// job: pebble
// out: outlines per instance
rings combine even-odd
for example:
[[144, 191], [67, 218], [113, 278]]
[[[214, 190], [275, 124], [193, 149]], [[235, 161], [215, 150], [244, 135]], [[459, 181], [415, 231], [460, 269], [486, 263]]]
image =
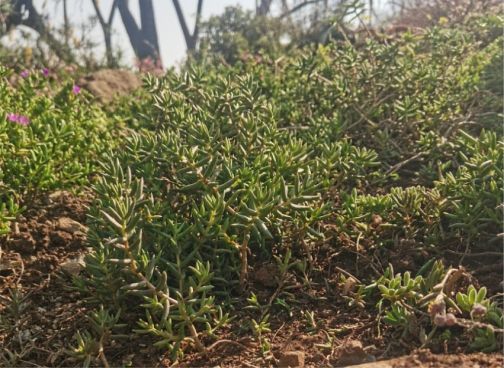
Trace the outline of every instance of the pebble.
[[338, 366], [349, 366], [369, 362], [374, 360], [373, 356], [366, 353], [361, 342], [357, 340], [347, 340], [343, 345], [338, 348], [338, 358], [337, 362]]
[[281, 367], [300, 368], [304, 367], [305, 361], [305, 353], [302, 351], [289, 351], [283, 353], [279, 360], [278, 366]]
[[77, 232], [87, 232], [87, 227], [86, 227], [78, 222], [67, 217], [62, 217], [57, 220], [56, 224], [56, 228], [62, 231], [64, 231], [68, 233], [73, 234]]

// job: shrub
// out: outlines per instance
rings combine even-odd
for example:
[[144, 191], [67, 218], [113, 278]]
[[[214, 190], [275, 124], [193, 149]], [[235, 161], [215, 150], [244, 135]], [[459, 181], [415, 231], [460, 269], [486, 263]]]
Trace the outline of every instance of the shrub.
[[2, 234], [8, 232], [8, 221], [19, 212], [19, 207], [29, 203], [39, 192], [57, 189], [68, 188], [88, 183], [89, 178], [95, 171], [98, 159], [105, 148], [115, 144], [110, 133], [112, 127], [99, 107], [88, 105], [86, 96], [75, 88], [70, 81], [59, 90], [54, 93], [47, 77], [40, 71], [35, 70], [23, 72], [23, 76], [19, 77], [16, 86], [11, 85], [7, 80], [11, 72], [4, 68], [0, 68], [0, 137], [0, 196], [1, 200], [0, 213], [0, 225]]
[[310, 148], [302, 141], [278, 129], [272, 119], [271, 108], [259, 94], [253, 79], [245, 77], [232, 81], [224, 79], [209, 85], [198, 73], [151, 82], [150, 88], [157, 91], [155, 116], [160, 119], [156, 131], [132, 135], [110, 163], [105, 164], [105, 172], [94, 187], [98, 197], [92, 211], [93, 221], [91, 242], [96, 252], [88, 258], [89, 284], [99, 301], [129, 310], [144, 309], [147, 319], [140, 320], [137, 332], [154, 334], [160, 338], [160, 344], [177, 353], [183, 340], [189, 339], [202, 350], [201, 337], [211, 335], [226, 319], [215, 298], [229, 295], [239, 285], [244, 289], [247, 279], [249, 252], [256, 256], [282, 252], [291, 247], [310, 258], [311, 240], [322, 238], [320, 223], [327, 215], [329, 207], [321, 201], [321, 192], [345, 171], [365, 174], [368, 167], [373, 167], [375, 156], [370, 152], [357, 150], [347, 142]]
[[[492, 242], [503, 216], [497, 208], [503, 190], [496, 184], [502, 179], [502, 143], [497, 121], [474, 116], [475, 124], [467, 124], [467, 117], [481, 108], [495, 110], [494, 98], [475, 106], [487, 65], [484, 55], [496, 55], [499, 40], [490, 37], [485, 44], [478, 44], [474, 29], [433, 29], [422, 35], [407, 34], [389, 45], [371, 41], [362, 46], [336, 44], [293, 52], [281, 60], [251, 60], [231, 66], [206, 64], [191, 66], [179, 74], [170, 72], [162, 79], [146, 78], [146, 90], [150, 97], [142, 104], [132, 104], [139, 115], [131, 120], [137, 129], [103, 160], [101, 174], [93, 186], [96, 197], [90, 213], [89, 243], [95, 251], [87, 257], [87, 277], [78, 282], [79, 287], [114, 314], [119, 310], [136, 322], [134, 332], [155, 336], [157, 346], [168, 348], [175, 355], [180, 355], [188, 344], [204, 351], [204, 345], [228, 320], [227, 310], [237, 293], [246, 291], [249, 262], [292, 257], [311, 262], [313, 248], [332, 230], [337, 248], [349, 239], [370, 252], [410, 244], [429, 250], [449, 242], [474, 247], [482, 240]], [[379, 305], [387, 320], [403, 327], [417, 317], [416, 305], [427, 295], [433, 295], [436, 280], [449, 272], [438, 264], [430, 276], [395, 275], [392, 269], [371, 288], [362, 288], [361, 297], [378, 288], [383, 302]], [[268, 347], [260, 332], [267, 329], [266, 313], [254, 325], [257, 337]], [[478, 328], [478, 341], [486, 347], [492, 346], [492, 334]]]

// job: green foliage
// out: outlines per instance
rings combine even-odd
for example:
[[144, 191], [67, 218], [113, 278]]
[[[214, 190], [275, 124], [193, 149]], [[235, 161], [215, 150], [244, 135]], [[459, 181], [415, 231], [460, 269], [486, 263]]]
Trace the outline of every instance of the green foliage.
[[[17, 86], [10, 85], [8, 78], [13, 78], [12, 72], [0, 67], [0, 163], [0, 233], [6, 233], [8, 229], [8, 221], [13, 219], [20, 211], [20, 205], [30, 202], [39, 192], [57, 189], [68, 188], [88, 183], [89, 177], [95, 172], [98, 159], [105, 149], [115, 144], [111, 134], [112, 125], [105, 120], [105, 115], [98, 106], [90, 106], [84, 93], [76, 95], [72, 92], [72, 85], [70, 80], [60, 89], [55, 91], [46, 77], [38, 70], [29, 71], [30, 75], [24, 78], [18, 77]], [[24, 115], [30, 121], [28, 125], [22, 125], [9, 120], [10, 114]]]
[[84, 330], [83, 332], [77, 331], [75, 337], [77, 344], [68, 353], [75, 358], [83, 362], [83, 367], [89, 367], [94, 360], [100, 359], [103, 365], [109, 366], [105, 355], [104, 347], [110, 340], [125, 337], [124, 335], [114, 334], [113, 331], [119, 329], [125, 326], [124, 324], [118, 324], [121, 312], [120, 310], [114, 315], [112, 314], [101, 305], [99, 310], [91, 312], [86, 316], [90, 326], [90, 331]]
[[[252, 325], [266, 355], [270, 344], [259, 330], [273, 304], [291, 308], [280, 296], [288, 270], [295, 265], [306, 275], [313, 250], [328, 234], [339, 239], [335, 246], [350, 242], [370, 252], [412, 246], [423, 248], [454, 242], [491, 249], [503, 216], [497, 208], [502, 194], [502, 145], [496, 121], [476, 119], [478, 126], [465, 125], [465, 116], [470, 113], [488, 61], [482, 56], [498, 53], [496, 34], [481, 45], [474, 41], [481, 36], [466, 29], [431, 29], [423, 35], [408, 34], [387, 45], [374, 40], [359, 46], [337, 43], [294, 51], [275, 63], [268, 59], [243, 61], [234, 65], [195, 64], [180, 74], [171, 71], [161, 79], [146, 78], [147, 99], [131, 104], [138, 115], [130, 120], [136, 128], [103, 163], [100, 177], [93, 186], [96, 196], [90, 215], [89, 243], [95, 251], [87, 257], [87, 278], [78, 283], [95, 301], [129, 313], [136, 319], [135, 333], [155, 336], [156, 345], [180, 356], [189, 344], [203, 351], [205, 343], [230, 319], [225, 311], [236, 293], [247, 289], [249, 259], [277, 260], [279, 272], [277, 296], [265, 306], [252, 294], [248, 306], [261, 312], [260, 320]], [[435, 299], [463, 313], [454, 296], [440, 293], [439, 285], [447, 273], [442, 263], [431, 260], [415, 277], [411, 273], [395, 274], [391, 267], [372, 285], [360, 285], [351, 305], [361, 306], [379, 290], [379, 308], [385, 321], [402, 329], [404, 335], [414, 335], [423, 343], [429, 339], [426, 328], [454, 323], [451, 311], [435, 318], [419, 312]], [[496, 317], [480, 322], [498, 327], [499, 312]]]
[[488, 328], [482, 329], [477, 329], [475, 332], [475, 336], [474, 340], [471, 344], [471, 348], [477, 351], [480, 351], [488, 353], [490, 352], [499, 351], [500, 342], [498, 337], [497, 337], [494, 329], [490, 326], [486, 327]]
[[272, 17], [260, 17], [254, 16], [253, 12], [244, 10], [240, 7], [226, 7], [223, 13], [217, 16], [212, 16], [202, 24], [202, 34], [198, 51], [195, 55], [197, 59], [212, 61], [212, 59], [222, 59], [228, 63], [233, 64], [240, 60], [245, 60], [249, 58], [261, 58], [257, 54], [276, 55], [280, 55], [285, 50], [287, 45], [282, 45], [282, 37], [287, 37], [290, 39], [295, 31], [295, 28], [282, 21]]
[[381, 292], [381, 296], [384, 300], [388, 300], [392, 302], [399, 300], [406, 299], [412, 299], [415, 295], [414, 290], [418, 288], [422, 280], [421, 276], [418, 276], [412, 280], [410, 272], [406, 271], [402, 277], [399, 273], [394, 277], [390, 279], [386, 278], [377, 284], [378, 288]]
[[[122, 306], [132, 304], [131, 296], [136, 296], [137, 304], [145, 309], [147, 320], [140, 321], [138, 333], [150, 333], [160, 337], [160, 344], [176, 352], [189, 331], [194, 344], [199, 347], [200, 334], [209, 335], [226, 319], [217, 305], [211, 290], [218, 286], [218, 291], [235, 289], [237, 277], [242, 288], [246, 285], [249, 252], [270, 252], [273, 246], [298, 246], [298, 251], [308, 253], [310, 241], [323, 238], [318, 225], [328, 214], [329, 207], [321, 201], [321, 190], [329, 185], [332, 174], [338, 172], [338, 157], [331, 150], [321, 151], [319, 155], [300, 140], [278, 130], [271, 118], [271, 109], [257, 92], [251, 79], [223, 80], [209, 87], [200, 74], [151, 81], [151, 88], [156, 91], [156, 115], [163, 118], [156, 131], [133, 135], [127, 139], [122, 151], [113, 153], [117, 160], [104, 165], [104, 174], [94, 187], [98, 197], [92, 212], [95, 224], [92, 230], [91, 242], [97, 252], [87, 260], [92, 283], [100, 300]], [[288, 256], [279, 264], [288, 268]], [[365, 173], [366, 158], [362, 167]]]
[[258, 323], [255, 319], [251, 321], [251, 329], [253, 334], [256, 338], [260, 344], [261, 351], [261, 355], [266, 356], [269, 352], [270, 354], [271, 346], [269, 339], [264, 337], [265, 333], [271, 332], [269, 320], [269, 315], [265, 315]]
[[[471, 284], [465, 293], [459, 292], [455, 295], [450, 288], [454, 286], [450, 284], [454, 275], [463, 276], [463, 271], [454, 269], [446, 270], [440, 261], [435, 262], [429, 261], [422, 269], [417, 276], [413, 279], [408, 271], [403, 274], [395, 274], [391, 264], [386, 270], [383, 275], [366, 288], [379, 291], [377, 307], [383, 315], [382, 321], [397, 328], [402, 332], [402, 336], [416, 337], [424, 345], [436, 337], [437, 328], [451, 328], [455, 326], [466, 328], [472, 340], [471, 346], [475, 349], [486, 351], [495, 351], [501, 346], [499, 340], [495, 335], [497, 328], [501, 334], [504, 318], [502, 310], [494, 303], [486, 298], [487, 290], [484, 286], [478, 290]], [[425, 330], [431, 329], [429, 336], [425, 336]], [[439, 332], [438, 337], [442, 339], [445, 334]], [[422, 310], [427, 309], [428, 314]], [[373, 296], [369, 294], [368, 299]]]
[[502, 183], [504, 163], [504, 143], [499, 140], [495, 132], [482, 131], [478, 139], [462, 131], [455, 143], [457, 148], [459, 165], [455, 173], [449, 172], [436, 183], [442, 195], [451, 199], [445, 214], [450, 221], [450, 228], [456, 231], [466, 239], [471, 240], [489, 241], [494, 243], [498, 242], [497, 234], [501, 231], [503, 220], [503, 210], [498, 208], [501, 204], [504, 193]]
[[[236, 66], [231, 72], [239, 74], [245, 71], [258, 75], [261, 90], [273, 104], [275, 118], [279, 121], [279, 126], [292, 129], [297, 136], [309, 135], [317, 139], [338, 140], [346, 136], [378, 151], [380, 159], [392, 165], [401, 158], [422, 151], [434, 160], [451, 152], [445, 148], [446, 133], [457, 129], [453, 126], [465, 118], [474, 104], [480, 102], [477, 92], [480, 85], [480, 74], [493, 58], [502, 54], [502, 39], [495, 35], [485, 48], [476, 42], [479, 33], [470, 33], [463, 29], [435, 29], [427, 30], [423, 36], [406, 33], [394, 43], [381, 43], [377, 40], [370, 40], [358, 47], [349, 43], [334, 43], [293, 52], [289, 58], [251, 62]], [[435, 138], [426, 146], [417, 144], [433, 133]], [[486, 124], [498, 130], [499, 124], [494, 114], [494, 121]]]
[[[473, 285], [470, 285], [468, 289], [466, 294], [458, 292], [456, 296], [456, 300], [458, 305], [463, 311], [467, 312], [471, 312], [473, 308], [476, 303], [484, 306], [488, 307], [489, 302], [485, 298], [488, 290], [484, 287], [477, 291]], [[485, 303], [486, 305], [482, 304]]]

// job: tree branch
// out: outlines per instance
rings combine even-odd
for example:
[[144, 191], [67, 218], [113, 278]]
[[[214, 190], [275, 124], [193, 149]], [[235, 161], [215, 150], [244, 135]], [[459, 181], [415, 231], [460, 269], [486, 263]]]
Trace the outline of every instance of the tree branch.
[[140, 29], [137, 24], [129, 9], [129, 0], [119, 0], [117, 5], [127, 33], [131, 43], [137, 45], [139, 36], [140, 32]]
[[268, 14], [270, 10], [271, 6], [273, 0], [261, 0], [260, 4], [257, 8], [256, 11], [257, 15], [262, 16], [264, 16]]
[[202, 8], [203, 4], [203, 0], [198, 0], [197, 7], [196, 18], [194, 28], [192, 35], [190, 32], [184, 15], [182, 9], [178, 0], [173, 0], [173, 2], [179, 22], [180, 23], [188, 51], [193, 51], [196, 49], [197, 41], [199, 36], [199, 32], [201, 20]]
[[[19, 25], [23, 25], [33, 29], [39, 34], [41, 38], [45, 41], [58, 57], [60, 59], [66, 62], [74, 62], [73, 57], [67, 48], [51, 34], [42, 17], [37, 11], [33, 5], [33, 0], [11, 0], [11, 12], [7, 18], [6, 22], [7, 30], [9, 30]], [[24, 9], [28, 13], [28, 17], [24, 19], [22, 10]]]
[[117, 0], [114, 0], [109, 16], [107, 21], [105, 21], [98, 4], [98, 0], [91, 0], [103, 32], [106, 50], [107, 63], [109, 67], [113, 67], [115, 65], [115, 61], [113, 55], [112, 49], [111, 28], [112, 23], [117, 5]]
[[187, 45], [189, 45], [191, 41], [191, 35], [187, 26], [184, 15], [179, 2], [178, 0], [173, 0], [173, 3], [176, 11], [177, 17], [181, 26], [184, 37], [185, 40]]
[[144, 60], [150, 58], [155, 62], [160, 64], [160, 57], [159, 48], [157, 40], [157, 33], [155, 25], [154, 12], [152, 4], [152, 0], [139, 0], [141, 21], [142, 22], [141, 26], [138, 25], [131, 13], [128, 0], [117, 0], [117, 7], [121, 16], [123, 23], [136, 56], [140, 60]]
[[157, 54], [153, 61], [157, 61], [160, 57], [159, 52], [159, 45], [157, 33], [153, 2], [152, 0], [140, 0], [139, 4], [140, 6], [141, 33], [143, 42], [145, 42]]
[[194, 48], [196, 45], [196, 43], [199, 37], [199, 31], [201, 19], [202, 8], [203, 4], [203, 0], [198, 0], [197, 10], [195, 24], [193, 35], [192, 37], [194, 42]]
[[103, 29], [104, 28], [107, 26], [98, 4], [97, 1], [99, 0], [92, 0], [92, 3], [95, 10], [95, 12], [98, 18], [99, 22]]
[[109, 15], [108, 22], [107, 22], [110, 27], [112, 23], [114, 18], [117, 6], [118, 0], [114, 0], [112, 6], [111, 10]]
[[321, 1], [322, 0], [307, 0], [295, 6], [291, 9], [284, 13], [279, 16], [279, 19], [283, 19], [290, 16], [296, 12], [300, 10], [304, 7], [313, 4], [315, 4]]

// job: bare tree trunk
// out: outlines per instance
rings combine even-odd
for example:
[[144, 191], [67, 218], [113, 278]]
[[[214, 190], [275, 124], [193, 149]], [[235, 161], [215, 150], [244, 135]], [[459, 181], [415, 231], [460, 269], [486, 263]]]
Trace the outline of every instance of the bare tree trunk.
[[[138, 26], [130, 11], [128, 0], [118, 0], [117, 6], [127, 33], [131, 44], [136, 56], [140, 60], [150, 59], [161, 65], [161, 60], [159, 46], [157, 40], [157, 32], [155, 22], [154, 11], [151, 0], [139, 0], [140, 9], [142, 22], [141, 27]], [[146, 29], [140, 28], [146, 26]], [[145, 23], [150, 23], [149, 25]]]
[[256, 14], [259, 16], [264, 16], [268, 14], [270, 10], [273, 0], [261, 0], [259, 4], [260, 5], [256, 7]]
[[184, 37], [188, 51], [192, 52], [196, 50], [197, 44], [199, 37], [199, 31], [201, 20], [202, 7], [203, 5], [203, 0], [198, 0], [197, 7], [196, 18], [193, 33], [190, 32], [184, 15], [182, 9], [178, 0], [173, 0], [173, 2], [179, 22], [181, 26]]
[[154, 10], [152, 0], [140, 0], [139, 3], [140, 7], [141, 25], [142, 33], [145, 41], [151, 45], [155, 50], [158, 50], [159, 55], [159, 47], [158, 38], [155, 19]]
[[67, 9], [67, 0], [63, 0], [63, 7], [64, 27], [64, 33], [65, 41], [65, 45], [69, 50], [69, 39], [70, 27]]
[[118, 0], [114, 0], [107, 20], [106, 22], [101, 12], [98, 4], [98, 0], [92, 0], [93, 5], [101, 27], [104, 35], [104, 39], [106, 50], [107, 67], [116, 67], [116, 61], [113, 55], [112, 40], [112, 24], [116, 10]]
[[374, 8], [373, 0], [369, 0], [369, 27], [371, 27], [373, 22]]

